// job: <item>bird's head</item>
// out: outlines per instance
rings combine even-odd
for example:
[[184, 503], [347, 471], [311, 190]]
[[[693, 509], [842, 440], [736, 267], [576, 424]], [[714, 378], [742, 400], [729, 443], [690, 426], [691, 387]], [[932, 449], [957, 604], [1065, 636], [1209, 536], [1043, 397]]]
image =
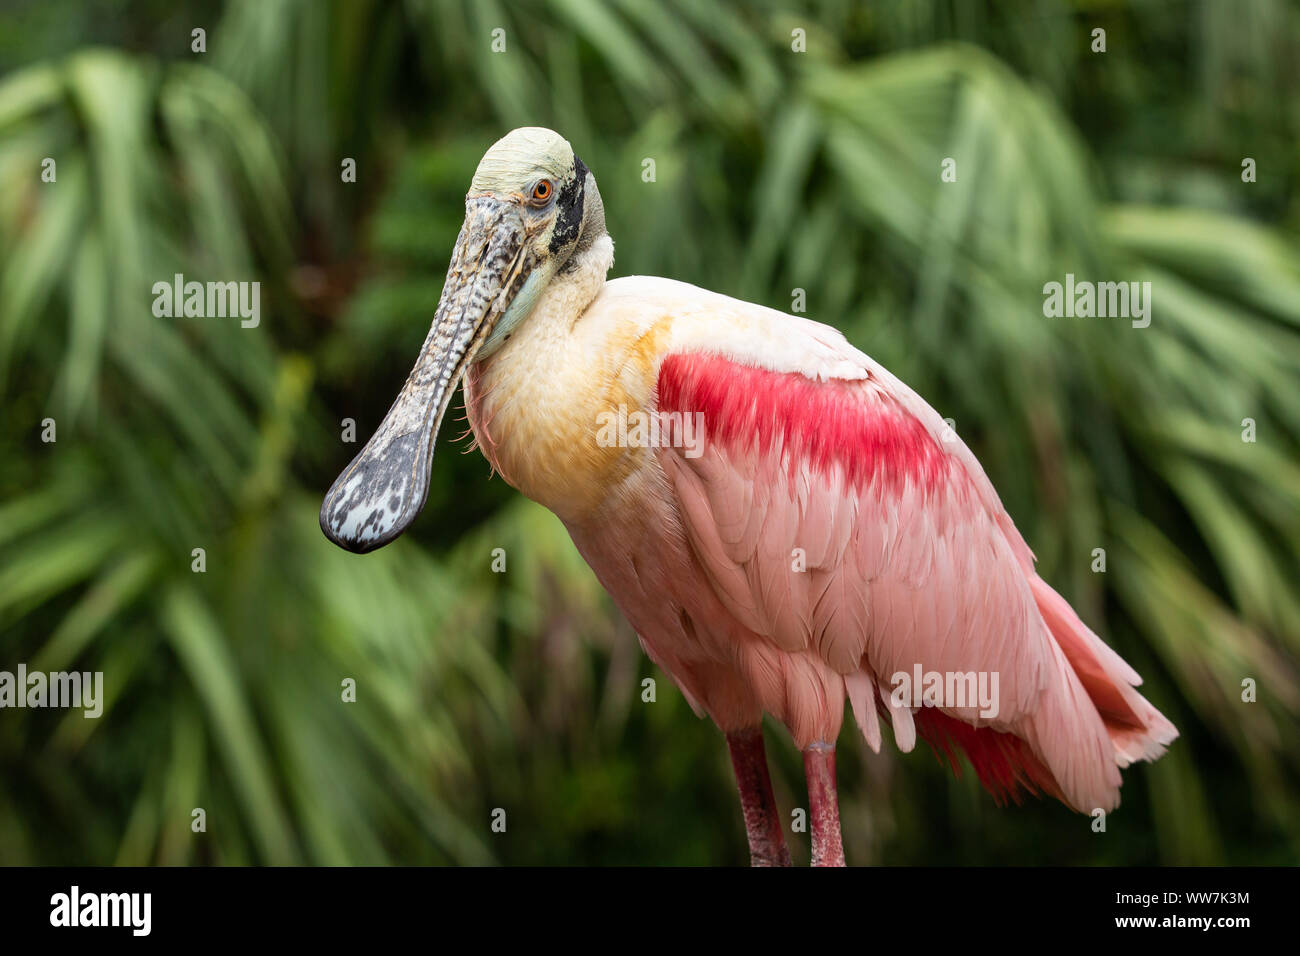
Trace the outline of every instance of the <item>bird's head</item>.
[[319, 522], [328, 538], [348, 550], [365, 553], [392, 541], [413, 521], [425, 503], [437, 429], [465, 368], [498, 350], [532, 311], [541, 292], [575, 256], [605, 234], [604, 210], [594, 177], [564, 138], [549, 129], [531, 127], [516, 129], [495, 143], [481, 159], [467, 194], [465, 219], [453, 250], [443, 291], [429, 332], [411, 374], [374, 436], [333, 484], [324, 501]]

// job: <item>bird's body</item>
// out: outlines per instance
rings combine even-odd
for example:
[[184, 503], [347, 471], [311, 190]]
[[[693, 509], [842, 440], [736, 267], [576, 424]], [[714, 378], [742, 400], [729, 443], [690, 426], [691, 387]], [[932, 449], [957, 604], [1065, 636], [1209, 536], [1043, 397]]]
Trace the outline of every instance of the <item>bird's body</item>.
[[[756, 731], [766, 713], [783, 723], [806, 756], [817, 861], [841, 862], [832, 755], [847, 700], [868, 743], [877, 750], [887, 721], [901, 750], [911, 750], [919, 733], [948, 755], [964, 749], [985, 785], [1001, 797], [1023, 788], [1046, 793], [1085, 813], [1118, 805], [1120, 766], [1158, 756], [1177, 732], [1134, 688], [1140, 679], [1034, 571], [1032, 556], [973, 454], [921, 398], [829, 327], [666, 279], [635, 277], [605, 281], [614, 256], [600, 207], [599, 228], [584, 221], [567, 253], [528, 296], [527, 317], [511, 319], [508, 302], [496, 301], [497, 331], [452, 354], [464, 379], [467, 410], [478, 446], [505, 480], [561, 517], [579, 550], [634, 627], [647, 653], [729, 737], [755, 862], [788, 862]], [[328, 496], [321, 524], [339, 542], [364, 551], [410, 520], [421, 460], [410, 424], [440, 420], [447, 394], [437, 391], [437, 416], [406, 407], [432, 377], [420, 363], [384, 425]], [[451, 295], [474, 301], [462, 273], [495, 247], [463, 234], [449, 274], [463, 284]], [[897, 693], [899, 676], [939, 676], [924, 699]], [[563, 150], [545, 139], [547, 170], [563, 165]], [[595, 180], [575, 158], [571, 166], [594, 194]], [[976, 685], [994, 688], [993, 700], [975, 695]], [[445, 328], [437, 319], [425, 350]], [[610, 419], [632, 426], [611, 433]], [[509, 182], [500, 162], [490, 172]]]
[[[919, 728], [942, 747], [944, 734], [967, 746], [993, 790], [1010, 791], [1018, 778], [1084, 811], [1117, 805], [1120, 767], [1166, 743], [1172, 728], [1131, 688], [1138, 678], [1033, 571], [1031, 554], [974, 457], [931, 407], [829, 327], [669, 280], [638, 276], [599, 283], [606, 262], [594, 256], [591, 271], [576, 270], [541, 298], [528, 324], [492, 357], [472, 367], [466, 381], [467, 410], [479, 446], [502, 478], [561, 517], [577, 547], [637, 631], [647, 652], [725, 732], [754, 726], [766, 712], [786, 725], [799, 748], [837, 739], [847, 699], [873, 749], [882, 742], [877, 707], [889, 716], [901, 749], [911, 750]], [[912, 675], [919, 664], [922, 673], [999, 673], [999, 714], [981, 719], [978, 702], [936, 709], [943, 717], [892, 705], [892, 674]], [[596, 439], [611, 409], [633, 420], [664, 412], [702, 413], [701, 453], [694, 458], [662, 428], [660, 447], [603, 445]]]

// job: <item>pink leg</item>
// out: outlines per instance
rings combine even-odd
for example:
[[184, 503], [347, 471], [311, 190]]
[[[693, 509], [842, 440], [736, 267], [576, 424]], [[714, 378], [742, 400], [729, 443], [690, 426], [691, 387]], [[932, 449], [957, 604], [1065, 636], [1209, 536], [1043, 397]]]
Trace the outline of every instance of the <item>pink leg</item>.
[[809, 795], [812, 838], [812, 866], [841, 867], [846, 865], [841, 835], [836, 786], [835, 751], [833, 745], [819, 742], [811, 745], [803, 753]]
[[739, 790], [750, 850], [752, 866], [791, 866], [791, 859], [786, 844], [774, 798], [766, 760], [761, 727], [725, 734]]

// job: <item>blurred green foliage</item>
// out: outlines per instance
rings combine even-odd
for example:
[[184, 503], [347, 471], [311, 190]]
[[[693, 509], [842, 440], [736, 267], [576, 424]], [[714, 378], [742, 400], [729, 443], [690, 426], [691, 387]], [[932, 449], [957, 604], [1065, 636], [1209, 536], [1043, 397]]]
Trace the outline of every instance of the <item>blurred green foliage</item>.
[[[741, 863], [747, 853], [722, 739], [647, 661], [557, 522], [444, 441], [424, 517], [392, 547], [361, 559], [330, 546], [315, 525], [320, 496], [356, 448], [340, 442], [341, 420], [355, 418], [360, 441], [377, 425], [427, 331], [473, 167], [489, 143], [519, 124], [558, 128], [598, 176], [622, 274], [661, 274], [784, 309], [802, 287], [812, 317], [838, 326], [958, 424], [1040, 559], [1040, 570], [1147, 679], [1146, 693], [1184, 733], [1164, 760], [1127, 771], [1123, 806], [1103, 836], [1053, 802], [998, 809], [968, 773], [954, 780], [928, 752], [867, 754], [850, 726], [841, 741], [841, 800], [851, 863], [1280, 863], [1300, 858], [1300, 575], [1300, 9], [1285, 0], [1044, 0], [1031, 4], [944, 0], [725, 5], [678, 0], [237, 0], [211, 3], [18, 1], [0, 15], [0, 668], [103, 670], [109, 699], [99, 721], [62, 711], [0, 711], [0, 863]], [[1154, 283], [1153, 324], [1043, 318], [1042, 285], [1065, 275]], [[151, 285], [174, 275], [262, 281], [262, 321], [153, 318]], [[770, 729], [778, 802], [787, 810], [805, 802], [798, 755]], [[643, 677], [659, 678], [658, 702], [641, 703]], [[506, 548], [508, 573], [490, 573], [491, 549]], [[942, 158], [957, 158], [958, 182], [940, 183]], [[488, 829], [495, 807], [508, 810], [507, 834]], [[40, 181], [42, 158], [57, 159], [57, 183]], [[207, 833], [190, 832], [192, 808], [207, 810]], [[1241, 703], [1246, 677], [1259, 681], [1259, 703]], [[357, 183], [339, 181], [344, 157], [357, 160]], [[340, 703], [340, 683], [356, 679], [357, 703]], [[44, 418], [57, 420], [57, 443], [39, 440]], [[1089, 570], [1096, 547], [1108, 551], [1106, 574]], [[191, 52], [193, 28], [207, 30], [207, 52]], [[1258, 182], [1240, 180], [1245, 156], [1257, 161]], [[1107, 52], [1090, 51], [1094, 28], [1107, 30]], [[1258, 442], [1241, 441], [1243, 418], [1256, 420]], [[202, 547], [208, 571], [191, 572], [191, 549]]]

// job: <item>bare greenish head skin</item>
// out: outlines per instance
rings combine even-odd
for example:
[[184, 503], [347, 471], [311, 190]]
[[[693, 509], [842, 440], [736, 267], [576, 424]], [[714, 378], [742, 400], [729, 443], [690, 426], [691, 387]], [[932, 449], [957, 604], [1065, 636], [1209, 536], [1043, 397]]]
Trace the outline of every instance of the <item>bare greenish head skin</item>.
[[527, 127], [514, 130], [491, 146], [479, 163], [466, 198], [466, 217], [454, 248], [435, 317], [413, 371], [374, 435], [336, 480], [323, 501], [319, 523], [327, 537], [347, 550], [366, 553], [392, 541], [416, 518], [425, 503], [437, 430], [465, 368], [499, 348], [528, 316], [552, 279], [605, 232], [603, 205], [594, 177], [561, 135], [545, 128]]
[[470, 186], [470, 194], [487, 192], [502, 194], [522, 191], [522, 187], [532, 180], [542, 177], [558, 180], [569, 176], [574, 168], [574, 153], [568, 141], [554, 131], [539, 127], [523, 127], [512, 131], [492, 145], [479, 163]]

